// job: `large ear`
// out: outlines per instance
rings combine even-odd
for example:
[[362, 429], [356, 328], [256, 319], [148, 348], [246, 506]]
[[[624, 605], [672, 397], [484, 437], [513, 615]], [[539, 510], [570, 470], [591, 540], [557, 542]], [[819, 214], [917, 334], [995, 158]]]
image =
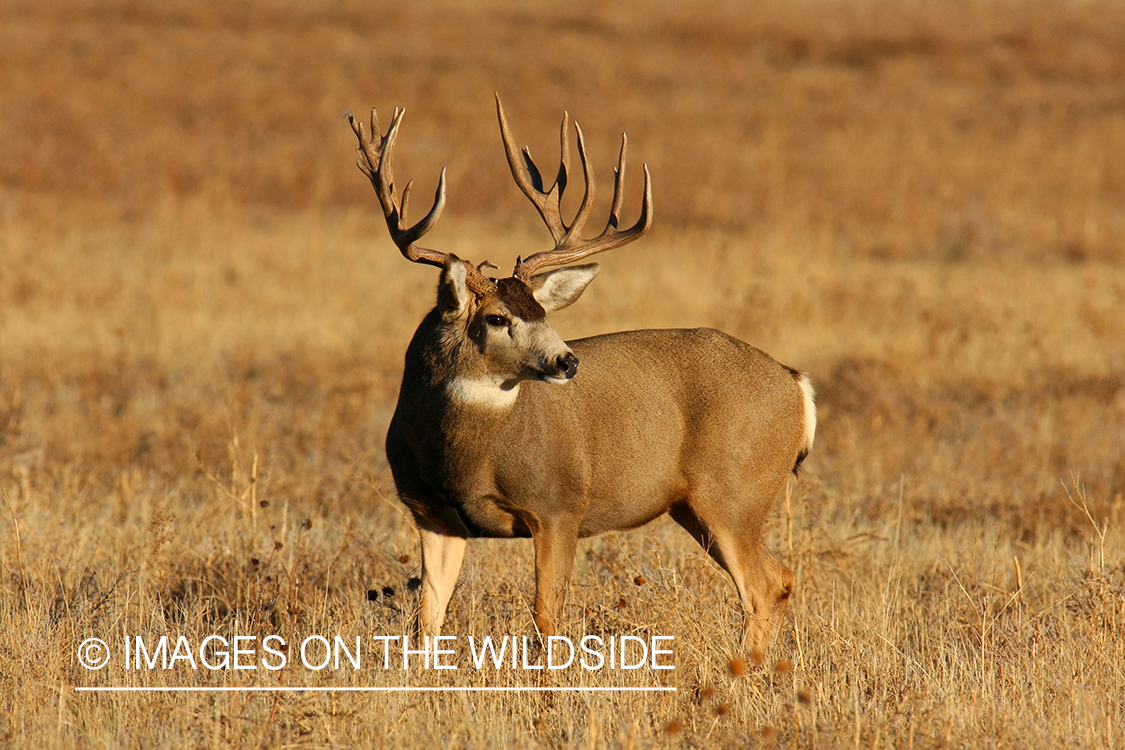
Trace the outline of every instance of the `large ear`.
[[597, 263], [566, 267], [535, 275], [528, 281], [534, 297], [547, 312], [552, 312], [566, 307], [575, 302], [601, 269]]
[[449, 252], [445, 259], [438, 287], [438, 307], [444, 319], [450, 321], [455, 320], [465, 315], [469, 307], [470, 298], [472, 294], [466, 284], [466, 270], [465, 263], [454, 254]]

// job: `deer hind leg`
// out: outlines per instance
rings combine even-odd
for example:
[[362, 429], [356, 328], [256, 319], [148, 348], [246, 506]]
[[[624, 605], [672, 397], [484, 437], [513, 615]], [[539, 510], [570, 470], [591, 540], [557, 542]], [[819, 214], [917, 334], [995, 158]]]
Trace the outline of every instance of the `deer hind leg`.
[[562, 608], [573, 567], [578, 538], [579, 519], [563, 518], [540, 524], [533, 531], [533, 541], [535, 549], [535, 576], [536, 590], [534, 619], [536, 627], [543, 637], [554, 635], [561, 619]]
[[418, 625], [419, 635], [439, 636], [449, 602], [461, 568], [467, 543], [465, 538], [442, 533], [429, 526], [418, 523], [422, 552], [422, 591]]
[[771, 639], [772, 627], [778, 623], [786, 608], [793, 584], [793, 573], [762, 544], [757, 529], [752, 533], [731, 528], [728, 524], [709, 523], [686, 503], [679, 503], [671, 509], [671, 517], [687, 531], [730, 576], [737, 590], [744, 613], [743, 646], [765, 651]]

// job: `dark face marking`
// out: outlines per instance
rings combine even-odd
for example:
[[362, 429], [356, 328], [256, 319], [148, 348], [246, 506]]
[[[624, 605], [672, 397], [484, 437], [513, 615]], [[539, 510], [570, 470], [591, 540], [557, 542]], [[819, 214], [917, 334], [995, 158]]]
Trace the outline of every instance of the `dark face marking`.
[[496, 279], [499, 298], [513, 315], [525, 321], [531, 322], [545, 319], [546, 311], [534, 297], [530, 288], [523, 282], [513, 277]]

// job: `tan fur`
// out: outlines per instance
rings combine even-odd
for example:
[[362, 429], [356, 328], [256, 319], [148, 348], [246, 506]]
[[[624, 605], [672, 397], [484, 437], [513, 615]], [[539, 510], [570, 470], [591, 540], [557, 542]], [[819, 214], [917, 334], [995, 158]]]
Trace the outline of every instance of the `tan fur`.
[[[535, 623], [544, 634], [555, 633], [578, 538], [638, 527], [668, 512], [731, 574], [747, 615], [745, 634], [749, 645], [763, 648], [792, 588], [792, 573], [762, 545], [761, 526], [801, 452], [811, 443], [808, 412], [811, 396], [803, 378], [753, 347], [710, 329], [632, 331], [561, 343], [545, 321], [513, 321], [512, 334], [484, 330], [486, 316], [512, 313], [500, 297], [477, 300], [470, 294], [450, 306], [468, 304], [467, 312], [449, 321], [436, 309], [420, 326], [409, 349], [399, 401], [387, 438], [387, 453], [400, 494], [427, 535], [533, 538], [536, 551]], [[458, 557], [443, 554], [440, 563], [430, 564], [434, 540], [424, 543], [423, 602], [420, 626], [427, 633], [439, 632]], [[518, 374], [519, 363], [557, 356], [562, 345], [579, 358], [578, 375], [564, 386]], [[517, 391], [510, 405], [449, 398], [449, 384], [464, 378], [500, 383], [506, 371]]]

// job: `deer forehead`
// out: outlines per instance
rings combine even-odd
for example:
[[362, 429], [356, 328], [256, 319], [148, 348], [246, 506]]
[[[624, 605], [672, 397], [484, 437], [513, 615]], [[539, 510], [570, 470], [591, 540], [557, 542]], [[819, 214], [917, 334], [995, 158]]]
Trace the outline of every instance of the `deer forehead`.
[[488, 315], [500, 305], [508, 314], [527, 322], [545, 321], [546, 312], [540, 303], [535, 299], [532, 291], [528, 285], [522, 281], [513, 277], [496, 279], [496, 292], [482, 300], [481, 310]]

